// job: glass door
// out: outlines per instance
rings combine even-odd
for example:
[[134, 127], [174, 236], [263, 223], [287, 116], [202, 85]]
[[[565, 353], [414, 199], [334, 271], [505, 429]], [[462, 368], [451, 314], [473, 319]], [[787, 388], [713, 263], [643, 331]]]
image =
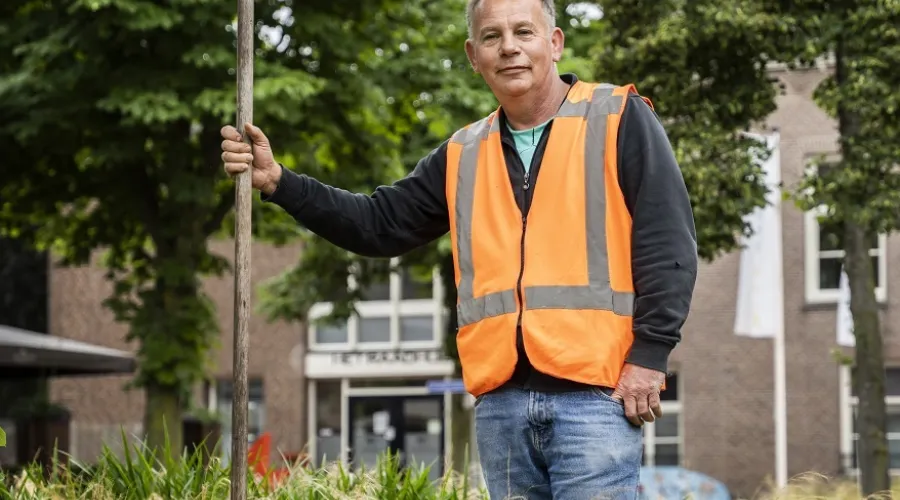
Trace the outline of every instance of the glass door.
[[399, 401], [394, 398], [370, 397], [351, 397], [349, 401], [350, 424], [349, 429], [349, 458], [354, 470], [358, 471], [364, 467], [367, 471], [376, 468], [378, 458], [388, 452], [395, 455], [399, 450], [399, 441], [397, 437], [398, 418], [402, 413], [399, 407]]
[[419, 469], [426, 466], [430, 467], [429, 478], [434, 481], [441, 479], [443, 472], [444, 434], [443, 397], [403, 397], [404, 436], [403, 451], [407, 464]]
[[430, 466], [430, 479], [439, 480], [443, 473], [444, 434], [443, 415], [443, 398], [438, 396], [355, 396], [349, 398], [350, 423], [349, 428], [350, 461], [354, 470], [358, 471], [363, 467], [370, 471], [376, 466], [378, 458], [388, 452], [399, 457], [401, 468], [411, 464], [415, 467]]

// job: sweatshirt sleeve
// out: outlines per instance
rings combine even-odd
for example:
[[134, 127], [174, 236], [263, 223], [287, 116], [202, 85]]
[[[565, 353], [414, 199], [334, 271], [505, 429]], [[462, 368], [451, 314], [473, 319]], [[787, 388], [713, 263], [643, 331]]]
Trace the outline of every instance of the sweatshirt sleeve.
[[632, 272], [635, 291], [633, 330], [635, 338], [626, 362], [665, 372], [670, 352], [682, 338], [681, 329], [688, 316], [697, 275], [698, 261], [695, 224], [687, 189], [673, 150], [658, 116], [639, 96], [631, 95], [621, 120], [618, 140], [619, 176], [626, 203], [632, 217]]
[[302, 226], [337, 246], [362, 256], [386, 258], [399, 256], [439, 238], [449, 230], [449, 219], [445, 190], [446, 160], [446, 141], [420, 161], [410, 174], [390, 185], [380, 186], [370, 194], [354, 193], [327, 185], [306, 175], [295, 173], [284, 167], [279, 185], [270, 196], [262, 196], [263, 201], [274, 203], [284, 209]]

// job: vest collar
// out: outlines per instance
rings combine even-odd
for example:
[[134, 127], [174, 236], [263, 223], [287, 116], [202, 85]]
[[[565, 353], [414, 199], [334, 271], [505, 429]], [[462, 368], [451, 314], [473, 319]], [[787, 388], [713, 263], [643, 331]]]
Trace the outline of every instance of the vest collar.
[[[506, 144], [513, 145], [516, 143], [507, 125], [507, 119], [501, 106], [499, 109], [498, 117], [500, 121], [500, 127], [501, 141]], [[563, 81], [569, 85], [570, 89], [579, 81], [578, 76], [573, 73], [564, 73], [559, 75]], [[552, 118], [547, 126], [550, 127], [552, 124]], [[558, 106], [562, 106], [563, 102], [560, 102]]]

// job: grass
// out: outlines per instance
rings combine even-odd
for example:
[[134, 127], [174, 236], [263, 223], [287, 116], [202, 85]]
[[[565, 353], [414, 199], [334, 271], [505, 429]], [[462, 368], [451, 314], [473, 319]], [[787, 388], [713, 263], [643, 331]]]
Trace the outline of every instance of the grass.
[[793, 477], [784, 489], [777, 491], [769, 485], [757, 495], [750, 497], [755, 500], [875, 500], [895, 498], [900, 498], [900, 489], [895, 485], [893, 491], [864, 497], [859, 494], [857, 482], [851, 480], [843, 479], [832, 479], [822, 474], [810, 472]]
[[[207, 500], [230, 498], [230, 472], [226, 464], [214, 456], [206, 466], [201, 452], [185, 453], [178, 459], [158, 459], [145, 448], [128, 444], [123, 433], [125, 454], [121, 458], [105, 446], [97, 463], [89, 467], [71, 459], [66, 467], [58, 463], [47, 477], [37, 466], [31, 466], [15, 477], [5, 477], [0, 471], [0, 499], [23, 500]], [[288, 478], [276, 485], [248, 474], [248, 500], [315, 500], [363, 499], [406, 500], [479, 500], [488, 498], [487, 494], [471, 485], [466, 477], [450, 473], [439, 481], [430, 481], [428, 467], [401, 469], [395, 456], [383, 455], [373, 469], [352, 473], [338, 464], [323, 468], [314, 468], [304, 464], [295, 464]], [[794, 478], [787, 488], [773, 495], [770, 487], [751, 497], [755, 500], [856, 500], [861, 499], [854, 482], [835, 480], [816, 474], [807, 474]], [[871, 498], [892, 498], [886, 495]]]
[[[88, 466], [71, 459], [66, 467], [59, 462], [47, 476], [37, 466], [32, 465], [13, 478], [4, 478], [0, 471], [0, 500], [209, 500], [230, 498], [230, 470], [222, 460], [213, 456], [205, 466], [202, 452], [184, 453], [179, 459], [159, 458], [141, 445], [129, 445], [123, 434], [126, 451], [121, 458], [105, 446], [96, 465]], [[430, 481], [428, 467], [401, 469], [397, 456], [383, 455], [371, 470], [352, 472], [339, 465], [320, 468], [313, 468], [301, 463], [292, 467], [289, 477], [277, 484], [249, 473], [247, 499], [335, 500], [352, 499], [417, 500], [473, 500], [488, 499], [487, 494], [472, 487], [467, 477], [449, 473], [441, 481]]]

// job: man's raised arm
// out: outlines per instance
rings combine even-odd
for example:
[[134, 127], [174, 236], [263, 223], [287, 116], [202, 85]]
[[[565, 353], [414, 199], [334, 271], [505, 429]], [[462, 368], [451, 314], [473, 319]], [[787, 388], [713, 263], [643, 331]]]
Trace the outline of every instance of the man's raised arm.
[[450, 230], [445, 191], [446, 157], [446, 142], [421, 159], [413, 171], [407, 176], [390, 185], [377, 187], [372, 194], [354, 193], [327, 185], [306, 175], [295, 173], [275, 162], [268, 140], [258, 128], [250, 126], [247, 130], [254, 144], [251, 155], [249, 145], [240, 142], [240, 136], [233, 127], [226, 127], [222, 130], [225, 171], [232, 175], [245, 171], [250, 162], [254, 163], [253, 186], [260, 190], [263, 201], [276, 204], [284, 209], [301, 225], [337, 246], [360, 255], [370, 257], [395, 257], [435, 240]]

